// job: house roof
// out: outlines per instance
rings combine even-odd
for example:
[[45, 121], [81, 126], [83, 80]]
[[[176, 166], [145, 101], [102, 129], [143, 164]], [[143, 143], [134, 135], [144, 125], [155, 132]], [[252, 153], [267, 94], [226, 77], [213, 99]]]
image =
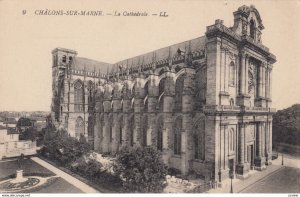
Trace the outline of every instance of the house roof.
[[19, 132], [14, 128], [7, 128], [7, 134], [19, 134]]
[[5, 118], [4, 123], [5, 124], [17, 124], [17, 122], [15, 118]]

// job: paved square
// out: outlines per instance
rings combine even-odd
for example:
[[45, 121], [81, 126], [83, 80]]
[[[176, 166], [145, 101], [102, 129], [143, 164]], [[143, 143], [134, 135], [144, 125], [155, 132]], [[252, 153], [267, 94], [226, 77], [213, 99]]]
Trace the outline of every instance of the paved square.
[[300, 193], [300, 169], [291, 167], [284, 167], [272, 174], [249, 186], [240, 193]]

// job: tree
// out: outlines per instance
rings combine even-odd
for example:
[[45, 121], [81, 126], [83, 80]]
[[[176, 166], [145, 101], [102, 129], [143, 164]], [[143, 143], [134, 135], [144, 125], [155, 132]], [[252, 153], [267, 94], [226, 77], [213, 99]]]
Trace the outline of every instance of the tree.
[[67, 165], [74, 161], [78, 158], [87, 153], [90, 151], [90, 145], [86, 142], [81, 142], [75, 138], [68, 135], [67, 131], [63, 130], [60, 130], [55, 133], [47, 137], [49, 139], [45, 139], [44, 146], [45, 144], [44, 150], [44, 154], [48, 153], [50, 157], [51, 158], [57, 161], [61, 164], [63, 165]]
[[151, 146], [145, 147], [123, 147], [117, 155], [114, 170], [119, 175], [123, 182], [123, 188], [128, 192], [140, 192], [142, 193], [149, 192], [153, 193], [162, 192], [164, 186], [165, 177], [167, 173], [167, 168], [162, 161], [160, 152], [155, 148]]
[[28, 128], [26, 128], [25, 131], [20, 134], [19, 139], [22, 140], [28, 140], [35, 141], [36, 139], [36, 129], [32, 127]]
[[22, 126], [27, 127], [32, 127], [33, 125], [33, 123], [31, 119], [23, 117], [21, 117], [18, 121], [16, 127], [19, 128]]

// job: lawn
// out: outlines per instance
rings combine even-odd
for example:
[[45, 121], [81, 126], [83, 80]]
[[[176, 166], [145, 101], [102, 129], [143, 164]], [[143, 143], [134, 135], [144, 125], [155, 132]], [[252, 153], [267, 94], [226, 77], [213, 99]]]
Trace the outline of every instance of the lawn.
[[41, 190], [36, 191], [36, 193], [82, 193], [82, 191], [74, 186], [67, 182], [63, 179], [59, 177], [60, 178], [57, 178], [55, 182], [48, 186], [40, 189]]
[[[22, 168], [25, 174], [29, 174], [36, 173], [44, 174], [50, 176], [54, 176], [55, 174], [43, 167], [29, 159], [24, 159], [23, 162]], [[16, 173], [16, 171], [18, 168], [18, 161], [16, 160], [12, 161], [1, 161], [0, 164], [0, 178], [3, 178]]]
[[[82, 191], [76, 187], [59, 177], [54, 181], [54, 182], [49, 185], [47, 185], [36, 191], [33, 193], [82, 193]], [[24, 170], [24, 174], [40, 175], [49, 176], [54, 176], [56, 175], [52, 172], [33, 161], [29, 159], [24, 159], [22, 169]], [[18, 170], [18, 162], [19, 161], [16, 160], [12, 161], [1, 161], [0, 164], [0, 180], [2, 177], [2, 179], [11, 175], [15, 174], [16, 170], [17, 168]]]

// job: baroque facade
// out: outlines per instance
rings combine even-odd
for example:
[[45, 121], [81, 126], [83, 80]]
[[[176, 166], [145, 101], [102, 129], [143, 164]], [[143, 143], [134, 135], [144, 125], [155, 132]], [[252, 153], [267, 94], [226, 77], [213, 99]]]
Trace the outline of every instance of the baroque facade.
[[195, 173], [202, 175], [206, 179], [221, 183], [223, 179], [228, 178], [231, 169], [237, 177], [247, 177], [250, 170], [261, 170], [271, 163], [272, 145], [272, 115], [276, 110], [271, 108], [272, 70], [276, 58], [262, 42], [261, 35], [264, 28], [260, 14], [254, 6], [243, 6], [234, 12], [234, 26], [226, 27], [221, 20], [216, 20], [214, 25], [208, 26], [204, 36], [157, 50], [152, 52], [112, 64], [104, 63], [84, 58], [77, 57], [77, 52], [69, 49], [57, 48], [52, 51], [53, 61], [52, 73], [53, 81], [52, 118], [56, 125], [67, 129], [71, 136], [77, 137], [84, 135], [97, 151], [104, 153], [110, 152], [115, 153], [123, 146], [144, 146], [149, 145], [154, 146], [161, 151], [164, 162], [170, 167], [179, 169], [182, 174]]

